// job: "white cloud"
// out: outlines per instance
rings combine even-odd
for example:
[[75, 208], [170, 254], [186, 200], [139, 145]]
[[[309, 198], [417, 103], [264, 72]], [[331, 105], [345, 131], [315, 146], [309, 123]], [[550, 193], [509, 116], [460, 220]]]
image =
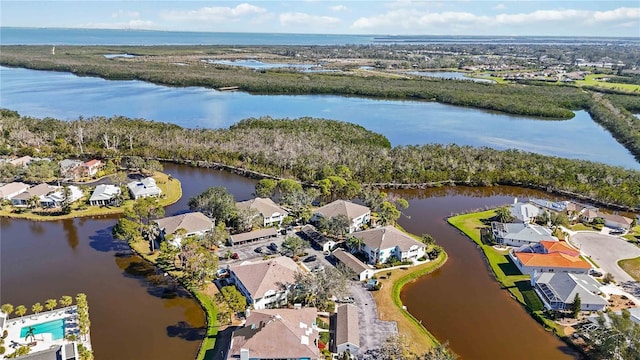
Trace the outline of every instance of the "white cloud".
[[345, 6], [343, 5], [334, 5], [336, 6], [332, 6], [329, 8], [331, 11], [338, 12], [342, 12], [350, 10]]
[[334, 25], [340, 22], [339, 18], [327, 16], [318, 16], [300, 12], [294, 13], [284, 13], [280, 14], [279, 18], [281, 25], [286, 26], [292, 26], [303, 25], [315, 27], [321, 27], [325, 26]]
[[160, 14], [160, 17], [165, 20], [174, 21], [234, 21], [246, 16], [259, 15], [266, 13], [266, 9], [246, 3], [242, 3], [234, 7], [204, 7], [196, 10], [184, 11], [165, 11]]
[[147, 30], [156, 28], [153, 22], [148, 20], [133, 19], [126, 22], [100, 23], [93, 23], [81, 24], [75, 27], [80, 28], [107, 29], [145, 29]]
[[501, 4], [496, 5], [492, 7], [492, 9], [497, 10], [503, 10], [507, 9], [507, 6], [501, 3]]
[[467, 12], [432, 12], [426, 9], [408, 8], [398, 8], [382, 14], [369, 17], [361, 17], [352, 23], [351, 28], [355, 30], [370, 31], [402, 31], [416, 33], [423, 31], [431, 31], [437, 33], [466, 29], [473, 30], [481, 30], [494, 29], [498, 26], [532, 26], [545, 23], [552, 23], [558, 25], [578, 24], [588, 26], [598, 22], [632, 22], [636, 24], [640, 23], [640, 8], [620, 8], [608, 11], [594, 11], [569, 9], [547, 10], [539, 10], [528, 13], [522, 13], [510, 14], [504, 13], [491, 16], [482, 16]]
[[119, 10], [116, 12], [112, 13], [112, 18], [139, 18], [140, 14], [139, 12], [133, 11], [129, 11]]

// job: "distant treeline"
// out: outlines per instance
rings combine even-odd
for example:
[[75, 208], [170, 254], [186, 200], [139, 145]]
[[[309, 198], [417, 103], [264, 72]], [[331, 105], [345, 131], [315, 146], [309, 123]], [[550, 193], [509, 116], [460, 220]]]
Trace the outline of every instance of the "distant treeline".
[[[554, 119], [567, 119], [573, 117], [572, 110], [586, 108], [590, 97], [579, 89], [571, 87], [506, 84], [498, 85], [430, 78], [411, 79], [375, 75], [361, 76], [354, 73], [309, 73], [278, 71], [255, 71], [251, 69], [210, 64], [191, 60], [187, 66], [177, 66], [171, 62], [171, 56], [162, 57], [155, 47], [138, 49], [145, 53], [151, 51], [152, 55], [124, 61], [105, 59], [104, 52], [130, 51], [135, 52], [135, 48], [73, 47], [57, 47], [55, 56], [51, 55], [51, 46], [1, 46], [0, 65], [42, 70], [49, 70], [69, 72], [82, 76], [92, 76], [115, 80], [140, 80], [170, 86], [199, 86], [213, 88], [236, 86], [243, 91], [262, 94], [331, 94], [395, 99], [410, 99], [434, 101], [449, 104], [499, 111], [511, 114]], [[207, 56], [206, 50], [191, 50], [193, 59]], [[171, 55], [178, 51], [171, 47]], [[186, 49], [180, 55], [188, 55]]]
[[80, 148], [87, 155], [112, 158], [136, 156], [182, 162], [201, 161], [239, 167], [282, 178], [293, 178], [310, 183], [334, 175], [339, 166], [348, 168], [352, 178], [362, 183], [386, 184], [390, 186], [427, 183], [434, 185], [450, 183], [485, 186], [505, 184], [539, 188], [551, 191], [575, 194], [606, 204], [613, 204], [640, 209], [640, 172], [587, 161], [558, 158], [515, 150], [499, 151], [494, 149], [452, 145], [390, 146], [386, 138], [353, 124], [329, 120], [305, 118], [280, 120], [265, 118], [244, 120], [228, 129], [186, 129], [172, 124], [120, 117], [81, 119], [68, 122], [47, 118], [43, 120], [19, 116], [15, 111], [1, 110], [0, 125], [3, 135], [0, 139], [0, 151], [4, 154], [65, 157], [82, 155]]

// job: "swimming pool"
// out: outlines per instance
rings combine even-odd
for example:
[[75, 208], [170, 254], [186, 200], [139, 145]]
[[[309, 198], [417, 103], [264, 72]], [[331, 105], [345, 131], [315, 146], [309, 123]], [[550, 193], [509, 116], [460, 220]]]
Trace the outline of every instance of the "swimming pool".
[[24, 338], [29, 330], [29, 328], [34, 328], [34, 335], [44, 333], [52, 333], [52, 340], [61, 340], [64, 336], [64, 329], [65, 323], [64, 319], [60, 319], [29, 326], [23, 327], [20, 332], [20, 337]]

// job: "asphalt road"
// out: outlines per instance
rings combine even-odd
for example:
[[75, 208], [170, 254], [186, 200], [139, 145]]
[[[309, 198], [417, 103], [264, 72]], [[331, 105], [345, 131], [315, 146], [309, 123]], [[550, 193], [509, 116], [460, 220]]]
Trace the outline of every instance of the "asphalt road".
[[631, 244], [619, 237], [602, 234], [586, 232], [581, 232], [571, 236], [571, 242], [580, 248], [581, 251], [595, 261], [603, 270], [612, 274], [617, 282], [636, 282], [632, 277], [619, 267], [617, 263], [619, 260], [633, 258], [640, 256], [640, 247]]
[[372, 295], [360, 282], [354, 282], [351, 286], [351, 293], [356, 305], [358, 308], [358, 313], [360, 332], [360, 344], [359, 353], [361, 354], [370, 349], [378, 348], [384, 343], [386, 339], [393, 335], [398, 334], [398, 330], [396, 322], [382, 321], [377, 318], [377, 308]]

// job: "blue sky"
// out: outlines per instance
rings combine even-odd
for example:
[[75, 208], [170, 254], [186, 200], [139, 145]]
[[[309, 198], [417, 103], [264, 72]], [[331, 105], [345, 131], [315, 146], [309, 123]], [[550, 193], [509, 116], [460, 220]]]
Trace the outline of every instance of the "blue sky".
[[1, 0], [0, 5], [0, 23], [8, 27], [53, 27], [169, 30], [222, 32], [266, 32], [289, 33], [453, 35], [506, 35], [585, 36], [615, 36], [640, 37], [640, 1], [589, 1], [567, 0], [543, 1], [496, 1], [474, 0], [434, 1], [401, 0], [381, 1], [335, 1], [313, 0], [281, 1], [109, 1], [105, 0], [57, 1]]

